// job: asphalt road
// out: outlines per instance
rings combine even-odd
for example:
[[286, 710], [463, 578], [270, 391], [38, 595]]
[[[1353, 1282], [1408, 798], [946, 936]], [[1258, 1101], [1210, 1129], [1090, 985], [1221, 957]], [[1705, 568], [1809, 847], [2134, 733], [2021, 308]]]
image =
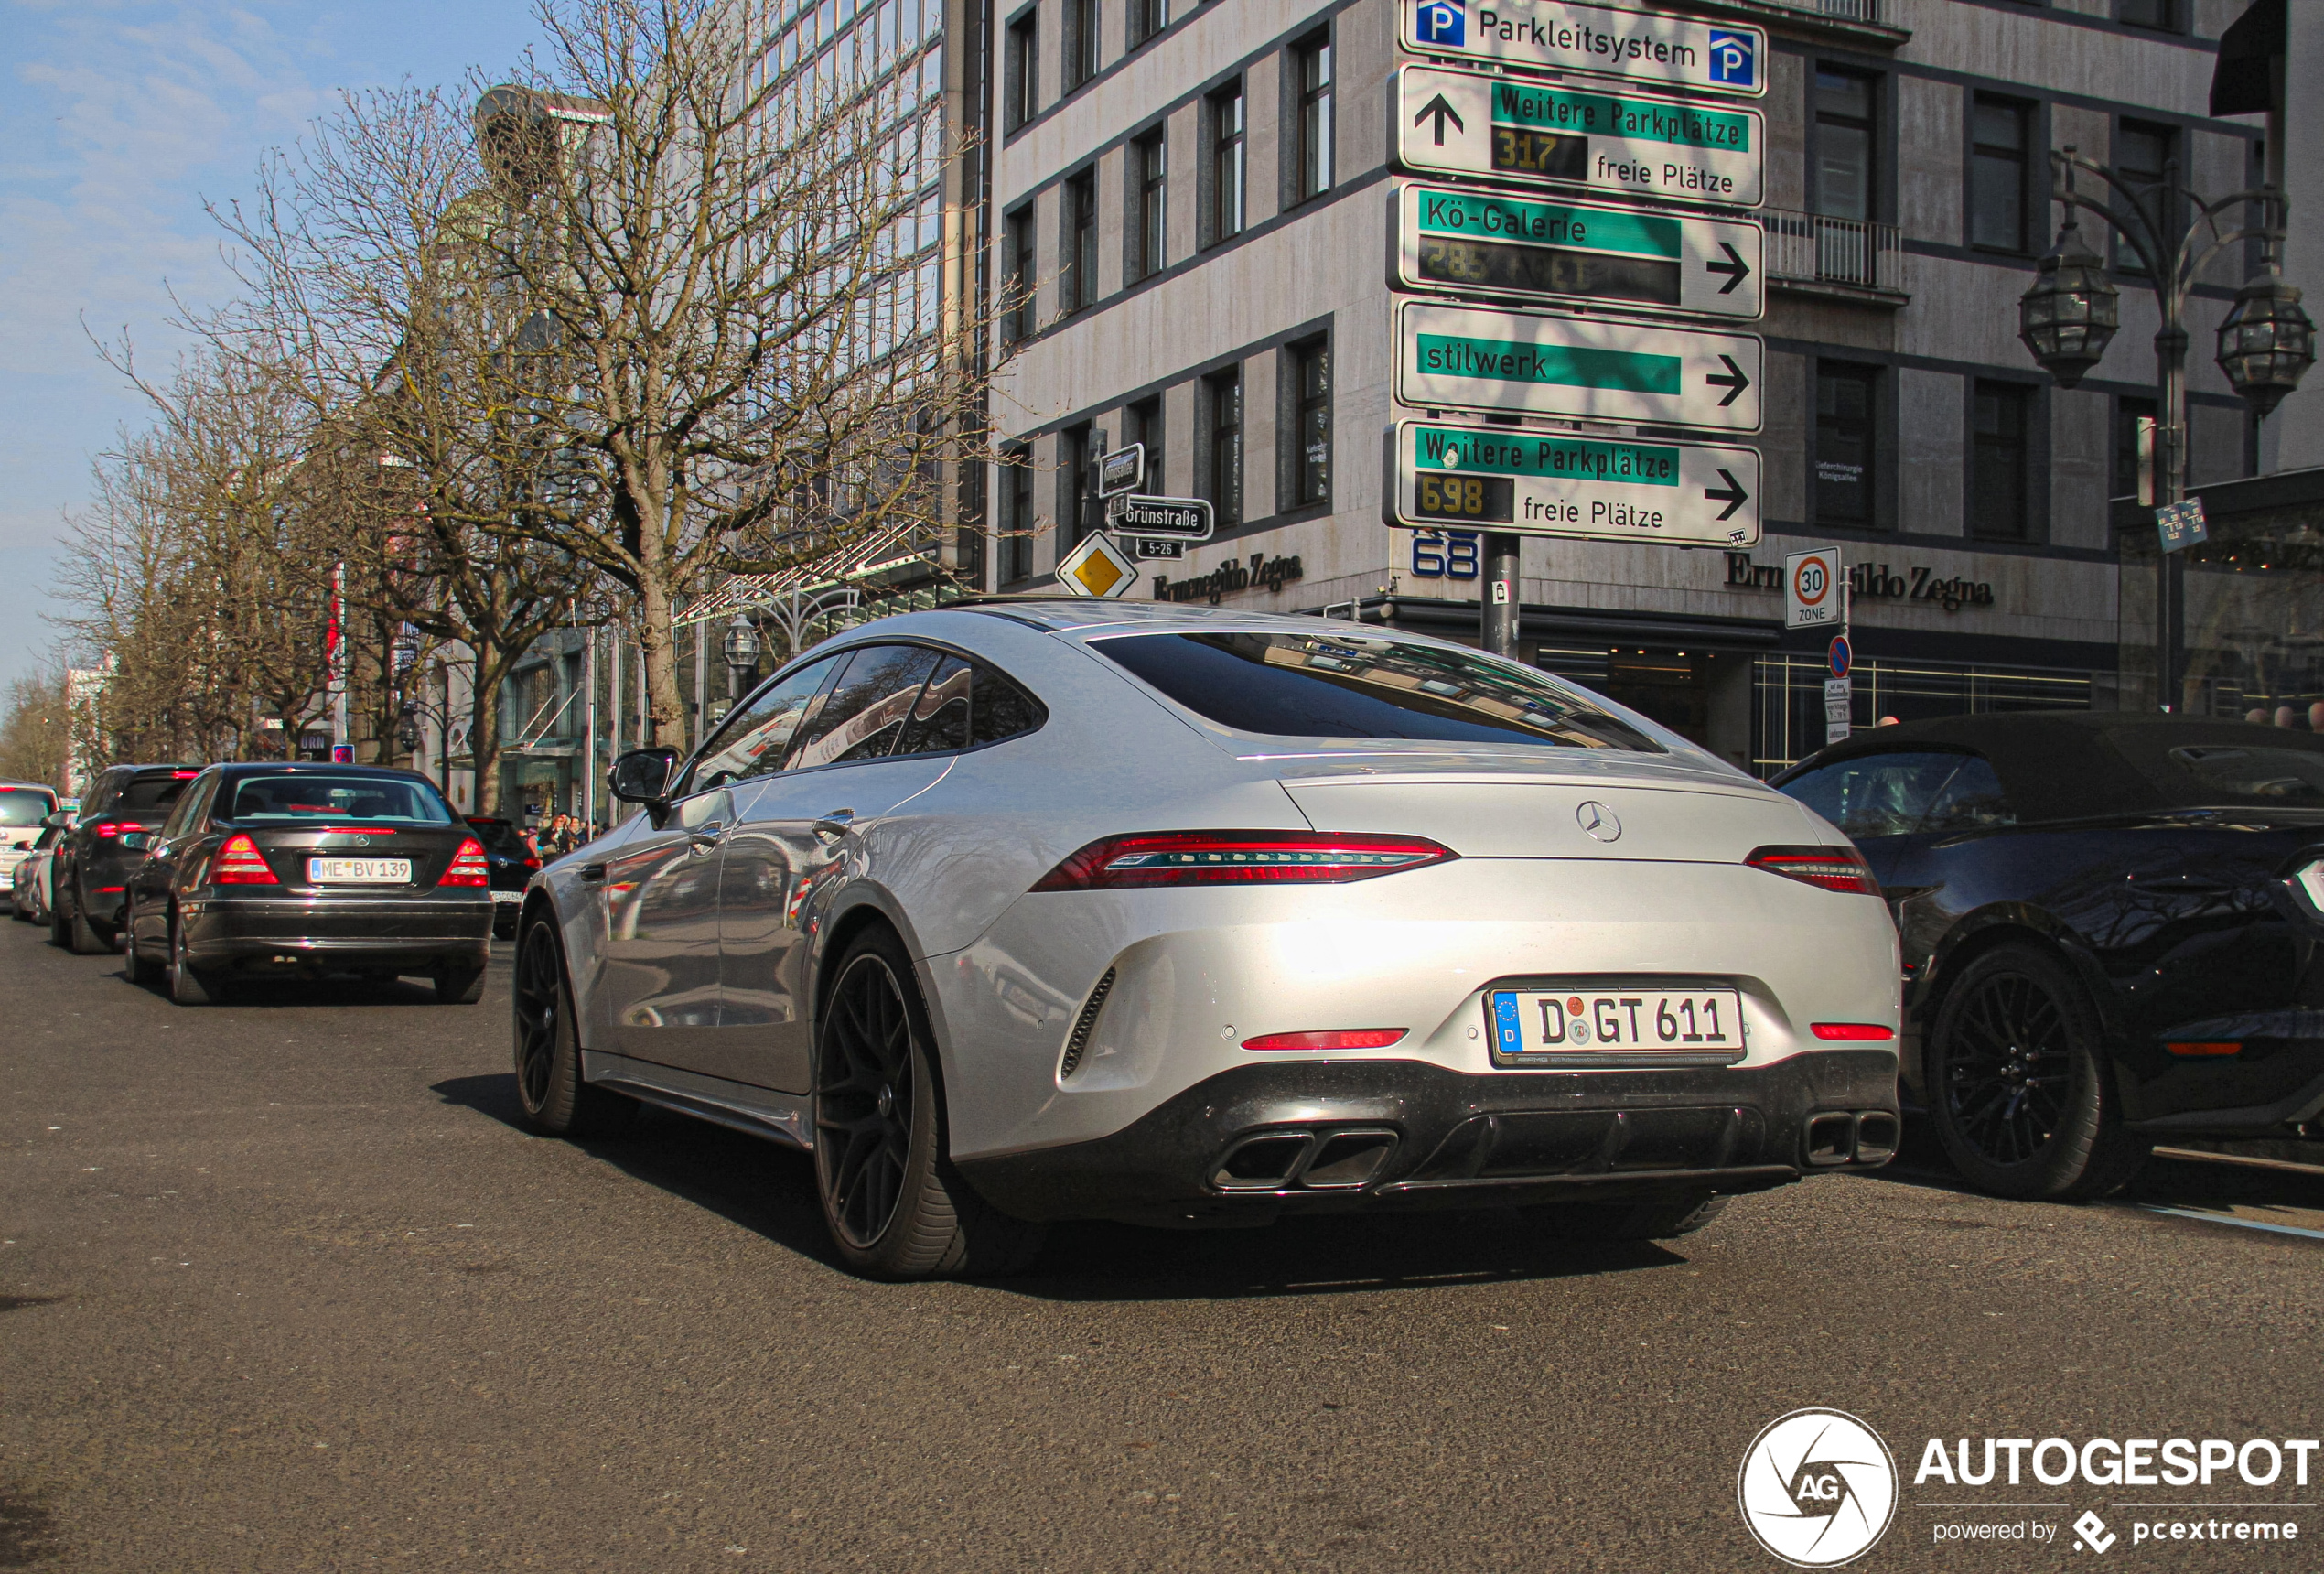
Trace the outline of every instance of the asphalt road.
[[[1057, 1233], [1038, 1272], [1006, 1282], [892, 1288], [853, 1280], [829, 1260], [803, 1159], [737, 1135], [652, 1112], [623, 1140], [582, 1147], [528, 1137], [514, 1127], [502, 967], [480, 1008], [436, 1006], [420, 988], [304, 987], [234, 1008], [183, 1010], [130, 983], [116, 960], [70, 958], [20, 923], [0, 932], [0, 1568], [154, 1571], [369, 1568], [616, 1569], [1778, 1569], [1739, 1523], [1738, 1463], [1763, 1425], [1803, 1405], [1848, 1409], [1882, 1433], [1907, 1474], [1893, 1527], [1858, 1568], [2021, 1569], [2091, 1564], [2065, 1544], [1942, 1546], [1910, 1472], [1928, 1437], [2317, 1437], [2324, 1422], [2324, 1240], [2111, 1205], [2019, 1206], [1963, 1193], [1923, 1172], [1822, 1180], [1738, 1203], [1711, 1229], [1667, 1247], [1560, 1247], [1491, 1217], [1317, 1223], [1211, 1235], [1084, 1226]], [[2138, 1193], [2146, 1202], [2315, 1224], [2324, 1183], [2286, 1170], [2161, 1163]], [[2312, 1568], [2324, 1511], [2287, 1511], [2308, 1536], [2298, 1547], [2122, 1547], [2107, 1560], [2193, 1568]], [[2074, 1485], [2067, 1510], [1999, 1515], [2057, 1524], [2122, 1493]], [[2318, 1503], [2286, 1482], [2182, 1498]]]

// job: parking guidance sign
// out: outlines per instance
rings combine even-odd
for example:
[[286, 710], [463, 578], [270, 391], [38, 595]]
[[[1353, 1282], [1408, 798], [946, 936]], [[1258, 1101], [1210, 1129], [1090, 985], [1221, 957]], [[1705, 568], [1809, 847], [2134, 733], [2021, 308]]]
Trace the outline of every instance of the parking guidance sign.
[[1412, 408], [1523, 414], [1732, 432], [1755, 432], [1760, 428], [1763, 342], [1758, 337], [1602, 318], [1560, 318], [1407, 300], [1398, 307], [1396, 402]]
[[1756, 97], [1765, 93], [1766, 34], [1758, 27], [1675, 15], [1551, 0], [1404, 0], [1403, 47], [1415, 52], [1619, 79], [1700, 93]]
[[1396, 256], [1392, 288], [1626, 303], [1746, 321], [1760, 317], [1762, 232], [1758, 224], [1415, 183], [1398, 183], [1391, 195]]
[[1751, 448], [1580, 437], [1576, 435], [1410, 420], [1399, 423], [1392, 435], [1391, 523], [1421, 529], [1487, 528], [1521, 534], [1739, 548], [1759, 541], [1759, 454]]
[[1502, 181], [1561, 184], [1657, 199], [1753, 207], [1762, 200], [1765, 122], [1757, 111], [1714, 104], [1694, 104], [1497, 77], [1464, 70], [1408, 65], [1393, 73], [1390, 103], [1399, 164], [1419, 172], [1477, 176]]

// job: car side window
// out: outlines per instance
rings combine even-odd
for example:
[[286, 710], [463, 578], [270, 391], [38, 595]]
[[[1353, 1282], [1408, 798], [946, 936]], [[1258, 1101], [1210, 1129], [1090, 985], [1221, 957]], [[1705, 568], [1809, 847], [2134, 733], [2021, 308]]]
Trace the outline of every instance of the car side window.
[[770, 774], [780, 769], [802, 717], [839, 665], [838, 656], [812, 663], [774, 682], [749, 699], [710, 741], [697, 760], [681, 795], [701, 792], [739, 780]]
[[1017, 683], [993, 669], [979, 663], [975, 664], [972, 700], [972, 744], [979, 745], [995, 742], [1038, 729], [1046, 719], [1046, 710]]
[[194, 782], [194, 790], [183, 794], [161, 829], [160, 836], [162, 840], [173, 840], [188, 834], [199, 825], [219, 782], [217, 774], [209, 774]]
[[1891, 751], [1855, 757], [1836, 762], [1783, 783], [1780, 790], [1806, 804], [1854, 840], [1912, 834], [1919, 828], [1940, 792], [1964, 761], [1962, 753], [1931, 751]]
[[895, 751], [898, 756], [956, 751], [970, 746], [970, 706], [974, 668], [963, 658], [947, 654], [941, 659], [918, 697], [910, 720]]
[[904, 730], [927, 677], [939, 662], [941, 653], [925, 646], [877, 645], [856, 649], [818, 707], [800, 729], [787, 771], [885, 757]]
[[2016, 815], [1991, 764], [1980, 755], [1962, 756], [1958, 767], [1942, 788], [1920, 827], [1923, 833], [1958, 832], [2016, 825]]

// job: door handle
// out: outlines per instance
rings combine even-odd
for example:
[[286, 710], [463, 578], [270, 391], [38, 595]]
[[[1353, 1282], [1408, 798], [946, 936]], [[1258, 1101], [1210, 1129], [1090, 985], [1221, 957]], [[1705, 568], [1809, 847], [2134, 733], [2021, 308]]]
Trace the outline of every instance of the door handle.
[[577, 872], [583, 880], [591, 882], [603, 881], [607, 872], [607, 865], [603, 863], [590, 863], [581, 867]]
[[833, 839], [843, 837], [851, 827], [855, 812], [849, 808], [842, 808], [828, 812], [814, 822], [813, 830], [818, 836]]
[[722, 823], [713, 822], [696, 830], [688, 831], [686, 835], [691, 844], [690, 851], [697, 855], [705, 853], [717, 845], [724, 830]]

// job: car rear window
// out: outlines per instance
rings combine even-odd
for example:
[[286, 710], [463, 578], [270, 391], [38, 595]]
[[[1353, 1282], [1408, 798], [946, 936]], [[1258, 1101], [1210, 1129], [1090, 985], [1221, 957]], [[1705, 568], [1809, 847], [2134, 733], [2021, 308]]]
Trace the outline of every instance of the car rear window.
[[522, 859], [533, 856], [512, 824], [505, 819], [487, 818], [469, 818], [467, 823], [489, 853]]
[[1665, 749], [1630, 724], [1544, 674], [1510, 667], [1459, 649], [1356, 635], [1264, 633], [1157, 633], [1093, 640], [1094, 649], [1176, 702], [1213, 722], [1245, 732], [1308, 738], [1367, 738], [1525, 744], [1660, 753]]
[[306, 772], [243, 777], [232, 783], [232, 796], [221, 818], [263, 824], [309, 821], [402, 823], [443, 825], [453, 824], [453, 817], [438, 793], [427, 783], [392, 778], [340, 777]]
[[104, 812], [112, 815], [124, 817], [157, 817], [165, 814], [177, 802], [198, 773], [188, 769], [180, 774], [151, 774], [132, 778], [121, 787]]
[[36, 825], [49, 814], [54, 812], [54, 800], [50, 795], [35, 790], [23, 788], [0, 789], [0, 827], [28, 827]]
[[2324, 805], [2324, 753], [2314, 749], [2265, 746], [2182, 746], [2169, 750], [2169, 759], [2203, 786], [2200, 802], [2255, 802]]

